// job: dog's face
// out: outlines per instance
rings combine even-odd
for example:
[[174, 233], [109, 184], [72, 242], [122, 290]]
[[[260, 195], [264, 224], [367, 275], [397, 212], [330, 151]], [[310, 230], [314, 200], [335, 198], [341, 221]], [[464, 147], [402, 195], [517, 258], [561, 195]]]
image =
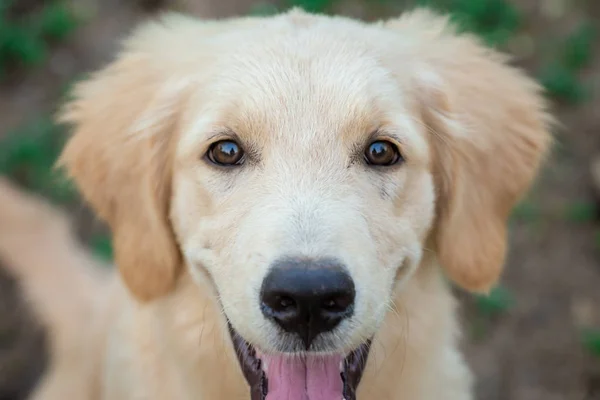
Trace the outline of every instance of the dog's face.
[[[387, 71], [356, 50], [324, 46], [317, 36], [308, 34], [297, 41], [312, 57], [289, 52], [289, 42], [278, 38], [262, 43], [258, 50], [224, 59], [219, 75], [197, 95], [193, 94], [186, 106], [176, 151], [171, 216], [187, 265], [193, 275], [212, 284], [233, 327], [248, 341], [266, 351], [348, 351], [372, 337], [390, 305], [392, 288], [418, 266], [424, 240], [433, 220], [435, 199], [426, 129], [411, 109], [410, 99], [402, 92]], [[324, 322], [308, 302], [332, 303]], [[306, 291], [321, 290], [318, 300], [285, 285], [289, 278], [295, 286], [307, 285]], [[295, 327], [294, 316], [286, 316], [295, 306], [306, 321]], [[277, 303], [292, 302], [287, 308]]]
[[[532, 83], [472, 40], [443, 32], [444, 21], [423, 12], [383, 25], [369, 26], [346, 20], [311, 17], [297, 12], [271, 19], [202, 23], [177, 18], [141, 30], [118, 61], [79, 89], [79, 97], [66, 112], [66, 119], [79, 125], [62, 158], [88, 198], [113, 229], [118, 264], [126, 284], [140, 300], [150, 300], [172, 291], [183, 264], [203, 290], [212, 290], [225, 315], [249, 383], [266, 390], [266, 376], [282, 393], [269, 391], [270, 399], [284, 398], [282, 392], [300, 390], [312, 399], [352, 398], [364, 366], [361, 356], [378, 330], [394, 299], [393, 292], [412, 276], [426, 250], [435, 254], [451, 279], [469, 290], [485, 290], [495, 282], [504, 258], [506, 220], [512, 206], [529, 185], [549, 141], [544, 108]], [[285, 356], [292, 353], [310, 357], [302, 360]]]

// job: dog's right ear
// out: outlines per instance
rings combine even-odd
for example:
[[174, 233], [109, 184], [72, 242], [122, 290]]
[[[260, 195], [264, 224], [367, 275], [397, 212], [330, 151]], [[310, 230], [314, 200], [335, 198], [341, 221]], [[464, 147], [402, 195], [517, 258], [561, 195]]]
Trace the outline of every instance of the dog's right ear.
[[[177, 131], [178, 112], [192, 78], [177, 70], [177, 61], [172, 58], [174, 52], [162, 45], [176, 40], [168, 40], [182, 25], [169, 26], [166, 22], [147, 25], [131, 37], [117, 60], [75, 88], [73, 100], [62, 110], [59, 120], [74, 125], [74, 133], [68, 142], [58, 163], [64, 167], [77, 184], [83, 195], [100, 217], [108, 223], [112, 231], [117, 265], [126, 285], [138, 300], [147, 301], [168, 293], [176, 283], [182, 259], [169, 220], [169, 202], [171, 194], [172, 160]], [[190, 21], [181, 18], [179, 22], [190, 25]]]

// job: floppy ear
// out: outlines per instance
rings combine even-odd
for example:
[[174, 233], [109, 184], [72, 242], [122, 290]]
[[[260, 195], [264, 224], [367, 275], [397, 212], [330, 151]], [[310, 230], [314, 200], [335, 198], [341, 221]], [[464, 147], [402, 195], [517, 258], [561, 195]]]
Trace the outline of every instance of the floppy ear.
[[117, 265], [124, 281], [135, 297], [142, 301], [147, 301], [169, 292], [176, 282], [181, 263], [179, 250], [169, 220], [169, 201], [171, 194], [172, 157], [176, 138], [178, 110], [187, 86], [185, 77], [177, 75], [167, 49], [158, 45], [169, 32], [169, 28], [158, 23], [146, 26], [131, 38], [116, 61], [76, 87], [73, 101], [64, 108], [60, 120], [74, 125], [75, 129], [62, 154], [58, 164], [65, 167], [97, 214], [108, 223], [112, 231]]
[[414, 94], [418, 101], [423, 120], [427, 127], [432, 150], [432, 164], [437, 190], [437, 221], [432, 234], [440, 263], [452, 281], [469, 291], [486, 292], [496, 283], [502, 271], [507, 245], [507, 225], [510, 212], [530, 185], [551, 142], [548, 129], [551, 122], [537, 84], [516, 69], [507, 65], [506, 58], [484, 46], [474, 37], [457, 34], [445, 19], [426, 11], [421, 10], [387, 23], [387, 28], [416, 39], [414, 46], [413, 60], [418, 60], [412, 72]]

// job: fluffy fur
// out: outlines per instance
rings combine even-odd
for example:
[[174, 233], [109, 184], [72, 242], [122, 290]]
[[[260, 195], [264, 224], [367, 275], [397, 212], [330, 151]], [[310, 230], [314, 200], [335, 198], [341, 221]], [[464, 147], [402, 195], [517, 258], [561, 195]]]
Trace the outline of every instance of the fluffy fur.
[[[73, 239], [60, 213], [4, 184], [0, 189], [0, 254], [12, 265], [41, 316], [53, 332], [54, 362], [34, 399], [248, 399], [248, 391], [225, 328], [226, 317], [244, 338], [261, 349], [276, 350], [285, 345], [274, 326], [259, 313], [258, 290], [271, 262], [284, 256], [334, 257], [344, 262], [357, 287], [356, 313], [318, 347], [351, 350], [371, 336], [376, 336], [358, 395], [359, 399], [464, 400], [471, 399], [471, 375], [457, 348], [458, 331], [454, 302], [444, 275], [465, 290], [483, 292], [492, 287], [500, 276], [506, 248], [506, 229], [509, 212], [529, 186], [550, 143], [549, 118], [537, 84], [470, 36], [456, 33], [445, 18], [417, 10], [396, 19], [374, 24], [306, 14], [296, 10], [276, 17], [202, 21], [174, 15], [143, 26], [132, 35], [115, 61], [79, 86], [61, 118], [76, 128], [60, 160], [87, 200], [112, 229], [118, 273], [102, 275]], [[366, 167], [355, 154], [375, 134], [397, 142], [406, 161], [385, 171]], [[243, 167], [227, 171], [210, 165], [202, 158], [211, 141], [234, 135], [246, 148], [249, 158]]]

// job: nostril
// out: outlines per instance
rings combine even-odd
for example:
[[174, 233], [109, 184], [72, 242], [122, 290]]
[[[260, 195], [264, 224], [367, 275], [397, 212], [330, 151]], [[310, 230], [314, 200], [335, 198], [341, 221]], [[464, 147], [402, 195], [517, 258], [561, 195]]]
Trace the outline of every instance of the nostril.
[[294, 297], [287, 293], [282, 293], [278, 291], [274, 291], [272, 292], [264, 293], [261, 302], [261, 309], [263, 314], [280, 324], [286, 325], [295, 320], [299, 317], [300, 310], [300, 306]]
[[284, 311], [296, 308], [296, 302], [292, 297], [284, 295], [279, 295], [281, 296], [277, 296], [277, 305], [280, 310]]
[[263, 308], [268, 308], [271, 312], [278, 313], [282, 313], [295, 312], [298, 306], [296, 300], [292, 296], [284, 294], [271, 294], [270, 296], [266, 296], [263, 300]]
[[325, 298], [322, 303], [322, 309], [329, 313], [344, 314], [350, 310], [354, 302], [354, 296], [351, 294], [335, 294]]
[[326, 299], [323, 304], [323, 308], [330, 311], [335, 311], [338, 307], [338, 303], [337, 305], [336, 299]]

